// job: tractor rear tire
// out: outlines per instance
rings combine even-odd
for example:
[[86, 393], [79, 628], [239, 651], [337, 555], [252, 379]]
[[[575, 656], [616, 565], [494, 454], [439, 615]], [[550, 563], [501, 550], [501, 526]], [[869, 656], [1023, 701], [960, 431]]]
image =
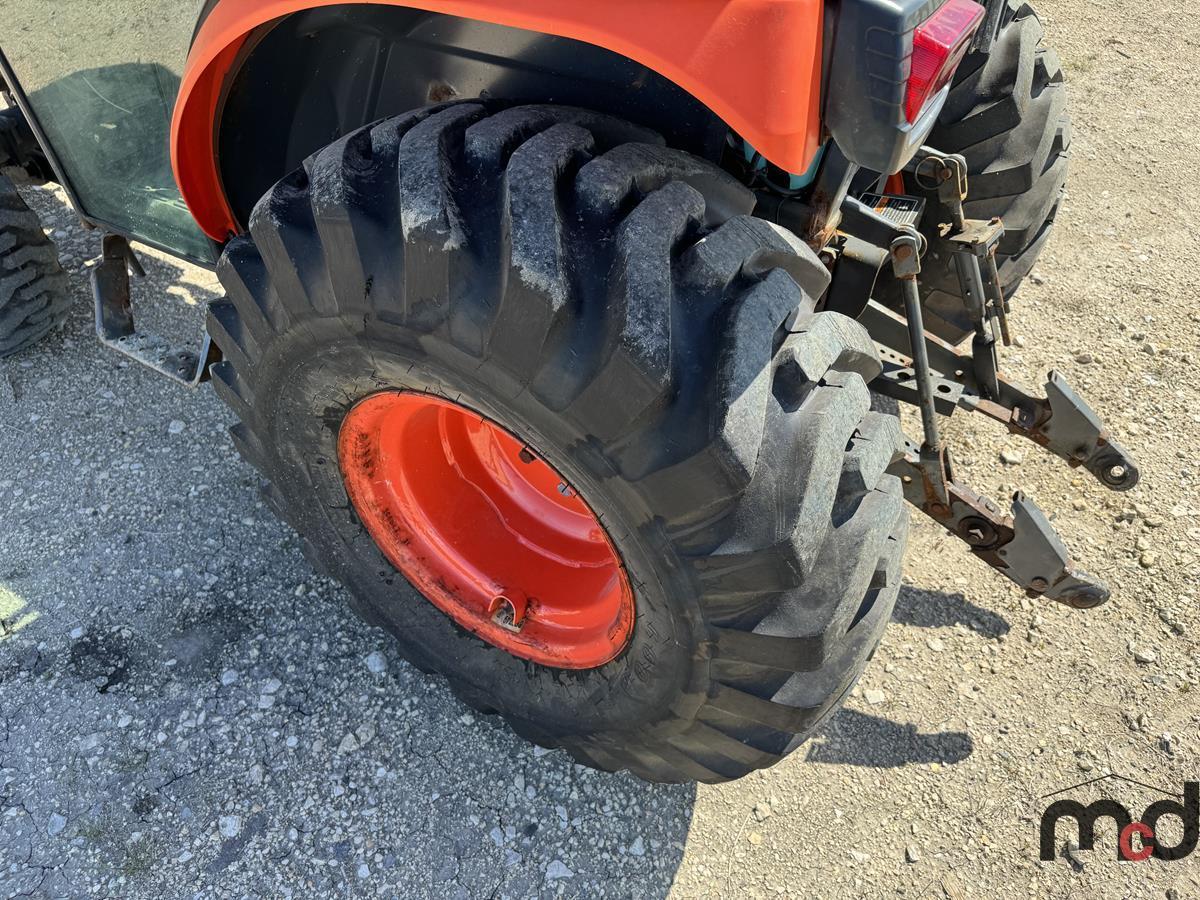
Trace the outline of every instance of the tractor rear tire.
[[68, 279], [59, 262], [56, 248], [43, 232], [39, 218], [27, 205], [10, 179], [0, 174], [0, 357], [8, 356], [28, 347], [62, 325], [69, 311], [70, 299]]
[[[1056, 52], [1042, 44], [1043, 27], [1030, 3], [1008, 0], [996, 38], [987, 51], [968, 55], [956, 75], [947, 103], [927, 143], [943, 152], [963, 154], [969, 170], [969, 196], [963, 208], [970, 219], [1002, 218], [1006, 230], [996, 255], [1005, 297], [1011, 298], [1032, 269], [1049, 238], [1065, 191], [1071, 133], [1063, 71]], [[952, 258], [934, 245], [923, 260], [920, 281], [927, 312], [926, 327], [944, 339], [957, 343], [972, 331]], [[897, 286], [889, 278], [884, 289], [888, 302], [901, 303]], [[949, 220], [934, 207], [926, 216], [931, 236], [935, 223]], [[910, 191], [919, 191], [911, 175], [905, 175]]]
[[[267, 480], [265, 499], [298, 533], [313, 564], [348, 587], [358, 613], [390, 631], [414, 666], [444, 676], [463, 702], [504, 717], [518, 734], [602, 770], [628, 770], [651, 782], [726, 781], [776, 763], [802, 743], [840, 704], [875, 651], [897, 596], [908, 518], [898, 479], [885, 473], [902, 439], [894, 416], [872, 411], [868, 382], [881, 370], [874, 346], [859, 324], [834, 312], [812, 312], [829, 276], [814, 254], [791, 234], [750, 215], [754, 196], [714, 165], [663, 146], [654, 134], [603, 115], [558, 107], [499, 108], [467, 102], [423, 109], [356, 131], [314, 155], [256, 205], [247, 235], [231, 240], [217, 270], [228, 297], [210, 306], [209, 329], [226, 358], [213, 369], [214, 387], [239, 418], [234, 443]], [[567, 479], [604, 525], [633, 587], [636, 617], [628, 644], [616, 658], [591, 668], [552, 668], [515, 655], [465, 629], [411, 587], [369, 534], [348, 495], [338, 435], [348, 414], [374, 394], [397, 390], [451, 401], [512, 432]]]

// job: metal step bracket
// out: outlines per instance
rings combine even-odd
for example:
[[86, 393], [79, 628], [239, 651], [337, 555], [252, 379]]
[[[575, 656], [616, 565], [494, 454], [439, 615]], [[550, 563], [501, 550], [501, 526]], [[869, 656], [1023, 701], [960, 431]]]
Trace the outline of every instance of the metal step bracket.
[[146, 274], [125, 237], [107, 232], [102, 238], [102, 256], [90, 275], [94, 304], [97, 336], [104, 345], [182, 384], [195, 386], [207, 379], [210, 365], [220, 359], [219, 352], [205, 330], [199, 351], [176, 347], [159, 336], [138, 330], [135, 325], [131, 299], [130, 272], [142, 278]]

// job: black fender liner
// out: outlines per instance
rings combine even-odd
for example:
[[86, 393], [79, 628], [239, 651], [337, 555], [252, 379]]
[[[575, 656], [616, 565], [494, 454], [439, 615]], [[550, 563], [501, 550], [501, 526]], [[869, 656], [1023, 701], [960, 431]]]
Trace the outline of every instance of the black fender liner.
[[266, 26], [253, 36], [225, 96], [217, 138], [219, 163], [227, 197], [238, 221], [245, 224], [254, 205], [273, 184], [318, 149], [361, 126], [424, 105], [477, 97], [514, 103], [558, 103], [605, 112], [656, 130], [673, 146], [714, 162], [720, 158], [729, 128], [695, 97], [654, 71], [609, 50], [575, 40], [403, 7], [349, 4], [301, 12]]

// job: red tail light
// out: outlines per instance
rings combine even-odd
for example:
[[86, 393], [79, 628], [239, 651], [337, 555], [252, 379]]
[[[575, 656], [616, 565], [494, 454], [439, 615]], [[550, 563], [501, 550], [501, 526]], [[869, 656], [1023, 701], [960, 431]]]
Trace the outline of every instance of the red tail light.
[[913, 124], [918, 120], [927, 103], [936, 96], [948, 84], [966, 53], [970, 43], [986, 14], [984, 7], [972, 0], [949, 0], [936, 13], [917, 28], [914, 34], [910, 78], [907, 89], [906, 112], [908, 121]]

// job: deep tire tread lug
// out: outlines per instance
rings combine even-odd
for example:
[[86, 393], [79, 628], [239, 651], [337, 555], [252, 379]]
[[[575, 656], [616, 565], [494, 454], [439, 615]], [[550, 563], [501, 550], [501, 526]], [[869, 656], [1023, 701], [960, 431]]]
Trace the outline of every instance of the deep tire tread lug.
[[[813, 313], [829, 274], [796, 237], [749, 216], [754, 195], [713, 165], [667, 147], [651, 132], [592, 113], [545, 106], [493, 110], [488, 103], [464, 102], [412, 113], [353, 133], [315, 154], [257, 204], [248, 236], [232, 240], [218, 270], [229, 296], [210, 307], [209, 328], [227, 357], [213, 369], [215, 390], [240, 418], [230, 435], [240, 454], [266, 476], [287, 472], [264, 492], [265, 502], [298, 531], [305, 556], [323, 573], [346, 580], [356, 558], [312, 540], [315, 519], [333, 517], [363, 537], [352, 510], [338, 505], [312, 509], [314, 489], [339, 475], [321, 459], [300, 466], [275, 441], [294, 425], [273, 419], [272, 373], [293, 340], [401, 340], [495, 390], [506, 402], [541, 403], [587, 439], [577, 452], [652, 512], [654, 520], [623, 528], [659, 529], [673, 543], [677, 576], [694, 584], [690, 608], [699, 626], [691, 679], [653, 719], [586, 731], [550, 725], [503, 706], [484, 686], [459, 672], [454, 654], [476, 653], [466, 633], [446, 659], [403, 634], [368, 591], [351, 601], [359, 614], [401, 636], [403, 651], [420, 669], [444, 673], [454, 693], [481, 712], [505, 715], [517, 732], [593, 766], [662, 782], [722, 782], [774, 764], [805, 739], [848, 691], [878, 640], [900, 584], [896, 575], [906, 519], [896, 483], [882, 472], [898, 432], [891, 418], [871, 412], [867, 383], [881, 368], [873, 345], [859, 324], [833, 313]], [[333, 427], [350, 396], [321, 396], [321, 427]]]
[[25, 349], [64, 325], [71, 304], [69, 279], [59, 262], [56, 246], [43, 232], [38, 215], [30, 209], [10, 179], [0, 174], [0, 358]]

